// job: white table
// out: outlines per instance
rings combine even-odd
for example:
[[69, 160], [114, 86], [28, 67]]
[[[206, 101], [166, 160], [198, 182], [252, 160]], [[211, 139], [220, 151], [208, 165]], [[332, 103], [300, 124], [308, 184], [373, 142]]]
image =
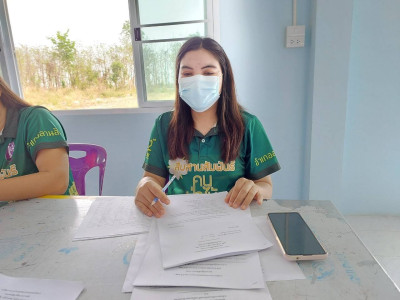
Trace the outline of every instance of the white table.
[[[72, 242], [73, 236], [95, 197], [74, 197], [67, 199], [36, 199], [13, 203], [0, 207], [0, 272], [10, 276], [60, 279], [84, 281], [86, 289], [79, 299], [130, 299], [130, 294], [120, 293], [135, 244], [135, 236], [130, 236], [84, 241]], [[299, 211], [329, 252], [329, 257], [324, 261], [302, 262], [298, 263], [305, 274], [306, 280], [267, 282], [273, 299], [400, 299], [400, 293], [394, 284], [352, 230], [330, 201], [318, 201], [270, 200], [261, 207], [253, 204], [251, 208], [253, 216], [265, 215], [269, 211]]]

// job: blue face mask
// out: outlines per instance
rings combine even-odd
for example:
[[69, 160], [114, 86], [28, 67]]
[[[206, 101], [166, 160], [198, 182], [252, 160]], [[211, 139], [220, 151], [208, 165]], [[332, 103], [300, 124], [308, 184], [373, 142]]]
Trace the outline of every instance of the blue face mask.
[[179, 95], [194, 111], [199, 112], [203, 112], [210, 108], [218, 99], [220, 95], [219, 92], [219, 82], [220, 78], [217, 76], [210, 76], [197, 75], [189, 77], [179, 78], [178, 82], [179, 84]]

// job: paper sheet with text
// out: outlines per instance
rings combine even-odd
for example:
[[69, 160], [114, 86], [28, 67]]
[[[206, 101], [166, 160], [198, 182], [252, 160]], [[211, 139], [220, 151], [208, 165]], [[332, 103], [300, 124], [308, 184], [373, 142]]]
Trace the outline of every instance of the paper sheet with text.
[[146, 232], [149, 230], [151, 219], [137, 209], [134, 203], [134, 197], [98, 197], [92, 204], [88, 212], [77, 231], [73, 241], [105, 238], [118, 236], [131, 235]]
[[[293, 280], [300, 279], [306, 279], [297, 262], [293, 261], [289, 261], [284, 258], [278, 246], [277, 246], [271, 229], [266, 222], [266, 216], [261, 216], [253, 218], [257, 225], [267, 238], [273, 242], [273, 246], [259, 252], [262, 270], [265, 281]], [[125, 292], [132, 292], [134, 280], [137, 276], [145, 255], [150, 246], [147, 242], [147, 234], [139, 236], [132, 256], [122, 291]], [[162, 293], [163, 289], [158, 289], [158, 291]]]
[[15, 300], [19, 300], [23, 299], [30, 300], [76, 300], [84, 289], [83, 283], [74, 281], [58, 280], [47, 279], [27, 278], [10, 277], [2, 274], [0, 274], [0, 299]]
[[172, 268], [163, 269], [158, 235], [157, 226], [152, 226], [147, 240], [148, 246], [138, 273], [133, 283], [136, 286], [176, 286], [224, 288], [239, 289], [255, 289], [264, 288], [265, 285], [258, 252], [254, 252], [245, 254], [219, 258], [184, 265]]
[[239, 290], [223, 289], [197, 288], [159, 288], [151, 287], [153, 288], [136, 287], [132, 290], [131, 300], [143, 299], [160, 300], [193, 300], [197, 299], [206, 300], [241, 300], [245, 299], [252, 300], [273, 300], [268, 289]]
[[161, 218], [157, 220], [162, 257], [163, 267], [166, 268], [174, 267], [185, 264], [220, 257], [247, 253], [261, 250], [270, 247], [272, 243], [268, 241], [252, 219], [249, 210], [234, 209], [224, 202], [226, 192], [222, 193], [206, 194], [187, 194], [170, 196], [171, 203], [167, 206], [165, 215]]

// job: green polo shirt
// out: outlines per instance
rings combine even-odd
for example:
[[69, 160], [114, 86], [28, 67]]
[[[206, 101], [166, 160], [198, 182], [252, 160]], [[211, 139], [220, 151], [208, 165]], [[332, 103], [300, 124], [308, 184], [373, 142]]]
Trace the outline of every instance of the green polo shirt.
[[[188, 193], [209, 193], [225, 191], [229, 191], [234, 185], [239, 178], [244, 177], [253, 180], [259, 179], [279, 170], [280, 166], [263, 127], [257, 117], [246, 112], [242, 113], [245, 124], [245, 130], [238, 157], [233, 161], [226, 164], [221, 160], [221, 140], [218, 134], [218, 127], [212, 128], [205, 136], [196, 130], [193, 138], [189, 146], [189, 153], [190, 157], [185, 166], [178, 165], [178, 168], [188, 170], [187, 174], [178, 180], [174, 180], [169, 187], [167, 193], [170, 195]], [[169, 157], [167, 145], [168, 128], [172, 116], [172, 112], [166, 112], [158, 117], [153, 128], [143, 166], [143, 169], [154, 174], [167, 178], [172, 176], [169, 172]]]
[[[26, 175], [39, 172], [35, 163], [37, 153], [43, 149], [48, 149], [64, 147], [68, 150], [68, 146], [64, 129], [56, 117], [44, 107], [34, 106], [23, 108], [19, 110], [11, 108], [7, 109], [6, 122], [2, 135], [0, 135], [0, 180], [20, 176]], [[72, 175], [70, 170], [69, 181], [69, 185], [64, 195], [78, 195]]]

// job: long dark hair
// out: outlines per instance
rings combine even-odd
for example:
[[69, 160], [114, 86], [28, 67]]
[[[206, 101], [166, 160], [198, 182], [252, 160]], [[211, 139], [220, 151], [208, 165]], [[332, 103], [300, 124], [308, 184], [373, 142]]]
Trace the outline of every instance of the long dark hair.
[[1, 94], [0, 96], [0, 100], [3, 105], [8, 108], [19, 108], [28, 107], [32, 105], [25, 101], [11, 90], [7, 83], [6, 83], [2, 77], [0, 77], [0, 90]]
[[192, 118], [190, 106], [183, 101], [179, 95], [179, 90], [178, 81], [180, 64], [182, 59], [187, 52], [202, 49], [209, 51], [219, 62], [222, 72], [222, 87], [220, 97], [217, 104], [218, 132], [221, 138], [221, 158], [226, 163], [236, 159], [238, 155], [241, 142], [243, 138], [244, 130], [244, 121], [241, 113], [243, 109], [238, 103], [236, 95], [234, 79], [230, 62], [224, 50], [217, 42], [210, 38], [194, 37], [185, 42], [179, 50], [176, 61], [176, 78], [175, 82], [176, 86], [175, 107], [168, 131], [168, 148], [170, 159], [183, 158], [189, 159], [188, 147], [194, 135], [194, 123]]

